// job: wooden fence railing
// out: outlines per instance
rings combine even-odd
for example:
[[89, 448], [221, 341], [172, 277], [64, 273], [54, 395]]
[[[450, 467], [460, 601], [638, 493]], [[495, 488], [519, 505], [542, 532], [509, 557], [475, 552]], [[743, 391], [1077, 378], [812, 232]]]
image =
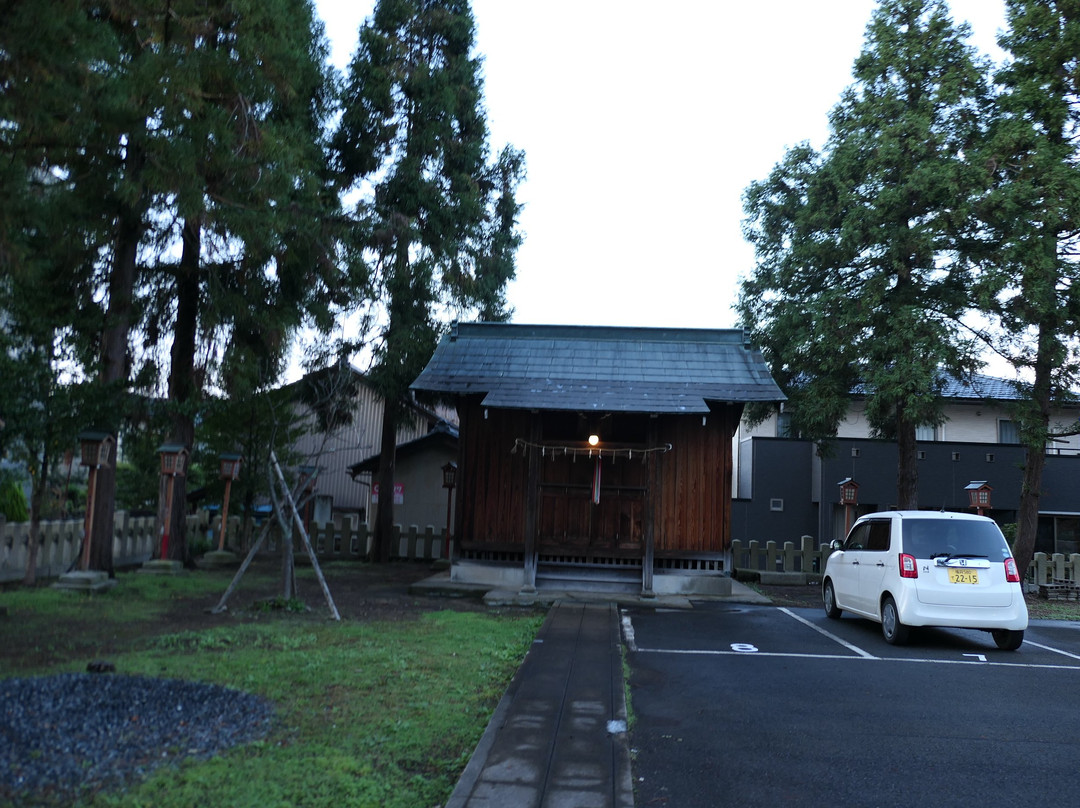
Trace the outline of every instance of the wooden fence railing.
[[[71, 569], [79, 555], [84, 529], [83, 520], [41, 522], [37, 567], [38, 579], [56, 578]], [[340, 520], [336, 522], [310, 525], [311, 540], [320, 561], [345, 559], [362, 560], [370, 556], [374, 535], [366, 525]], [[139, 566], [152, 557], [158, 546], [155, 517], [134, 517], [119, 511], [114, 520], [113, 557], [116, 568]], [[7, 523], [0, 520], [0, 583], [22, 580], [25, 573], [29, 550], [29, 523]], [[396, 525], [391, 556], [398, 559], [431, 560], [443, 557], [444, 539], [431, 525], [423, 529]], [[188, 517], [188, 540], [208, 540], [212, 546], [217, 547], [220, 530], [220, 517], [212, 519], [202, 515]], [[242, 554], [249, 548], [242, 546], [240, 518], [230, 518], [226, 533], [226, 548]], [[273, 528], [259, 555], [276, 554], [280, 548], [281, 530]], [[299, 555], [302, 546], [298, 537], [294, 537], [294, 548]]]

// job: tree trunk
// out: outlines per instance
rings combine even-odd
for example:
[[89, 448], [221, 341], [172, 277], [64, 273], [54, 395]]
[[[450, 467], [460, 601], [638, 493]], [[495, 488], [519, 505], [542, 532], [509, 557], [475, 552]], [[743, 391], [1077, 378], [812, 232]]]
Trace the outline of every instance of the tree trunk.
[[1031, 390], [1030, 409], [1020, 425], [1021, 439], [1025, 446], [1025, 461], [1017, 523], [1017, 534], [1013, 549], [1013, 553], [1021, 579], [1024, 579], [1033, 556], [1038, 527], [1039, 505], [1045, 460], [1046, 442], [1049, 431], [1052, 381], [1052, 363], [1051, 358], [1054, 347], [1045, 328], [1040, 328], [1039, 342], [1034, 367], [1034, 377]]
[[[47, 448], [42, 451], [42, 460], [39, 474], [34, 478], [30, 506], [30, 517], [27, 565], [22, 584], [29, 587], [36, 585], [36, 569], [40, 544], [40, 528], [42, 507], [49, 471], [49, 454]], [[44, 448], [49, 446], [51, 439], [51, 431], [47, 425], [45, 438], [43, 442]]]
[[[199, 390], [195, 374], [195, 359], [199, 306], [199, 273], [201, 246], [201, 226], [197, 218], [186, 220], [182, 231], [183, 249], [176, 280], [177, 315], [174, 326], [169, 385], [169, 398], [172, 405], [172, 426], [171, 441], [192, 451], [194, 443], [194, 412]], [[186, 475], [178, 475], [174, 482], [170, 529], [169, 557], [189, 567], [193, 564], [188, 547], [186, 532], [187, 499], [186, 494]]]
[[373, 555], [377, 561], [384, 563], [390, 560], [392, 547], [394, 520], [394, 489], [396, 470], [396, 439], [397, 435], [396, 402], [385, 401], [382, 421], [380, 459], [378, 476], [379, 496], [375, 529]]
[[918, 478], [916, 440], [916, 425], [901, 412], [897, 415], [897, 434], [898, 456], [897, 481], [897, 508], [904, 510], [915, 510], [919, 508], [918, 491]]
[[[102, 356], [99, 380], [106, 393], [119, 395], [128, 375], [128, 339], [132, 317], [132, 301], [137, 268], [137, 252], [144, 229], [141, 209], [125, 209], [118, 219], [114, 258], [108, 286], [109, 303], [102, 338]], [[104, 571], [114, 578], [113, 547], [116, 475], [114, 462], [98, 469], [96, 475], [95, 504], [91, 534], [89, 569]], [[133, 144], [129, 149], [128, 174], [136, 177], [141, 170], [143, 160], [140, 149]], [[114, 438], [118, 432], [118, 422], [107, 425]]]
[[1039, 503], [1043, 471], [1045, 464], [1045, 455], [1044, 450], [1033, 451], [1028, 447], [1026, 454], [1017, 523], [1017, 533], [1013, 548], [1013, 554], [1021, 580], [1023, 581], [1033, 556], [1038, 527]]

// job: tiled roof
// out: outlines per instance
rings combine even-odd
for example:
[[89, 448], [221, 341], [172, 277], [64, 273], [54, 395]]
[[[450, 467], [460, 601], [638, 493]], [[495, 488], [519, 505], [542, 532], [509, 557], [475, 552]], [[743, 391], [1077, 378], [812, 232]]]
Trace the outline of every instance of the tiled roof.
[[412, 385], [413, 389], [456, 394], [484, 394], [483, 404], [490, 407], [559, 410], [655, 413], [708, 413], [707, 401], [740, 402], [784, 400], [759, 352], [746, 344], [742, 330], [677, 329], [460, 323], [440, 342], [431, 361]]
[[[420, 437], [396, 446], [396, 456], [400, 459], [428, 448], [441, 446], [456, 449], [459, 433], [458, 426], [441, 421], [427, 433]], [[381, 455], [375, 454], [347, 467], [347, 472], [354, 478], [362, 472], [374, 472], [378, 471]]]
[[[961, 378], [942, 372], [939, 376], [941, 384], [941, 398], [948, 400], [995, 401], [1014, 401], [1024, 399], [1025, 395], [1015, 381], [978, 374], [965, 378]], [[860, 384], [851, 389], [854, 396], [867, 396], [871, 390], [867, 385]]]
[[1024, 397], [1018, 389], [1016, 382], [1005, 379], [976, 374], [967, 379], [962, 379], [951, 376], [945, 377], [942, 396], [947, 399], [966, 399], [1004, 401], [1019, 400]]

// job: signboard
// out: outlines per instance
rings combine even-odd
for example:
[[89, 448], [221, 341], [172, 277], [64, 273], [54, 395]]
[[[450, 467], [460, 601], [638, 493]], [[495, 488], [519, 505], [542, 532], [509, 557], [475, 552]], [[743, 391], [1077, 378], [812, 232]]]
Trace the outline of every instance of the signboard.
[[[395, 482], [393, 496], [393, 504], [398, 505], [403, 504], [404, 496], [404, 484]], [[371, 501], [374, 505], [379, 502], [379, 489], [380, 487], [378, 483], [373, 483]]]

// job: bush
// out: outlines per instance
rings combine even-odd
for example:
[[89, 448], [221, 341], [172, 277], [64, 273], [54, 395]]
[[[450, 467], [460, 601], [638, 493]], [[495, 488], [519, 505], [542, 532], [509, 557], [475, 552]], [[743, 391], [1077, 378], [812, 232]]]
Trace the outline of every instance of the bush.
[[29, 518], [29, 512], [22, 481], [9, 472], [0, 477], [0, 512], [8, 521], [17, 522], [26, 522]]

